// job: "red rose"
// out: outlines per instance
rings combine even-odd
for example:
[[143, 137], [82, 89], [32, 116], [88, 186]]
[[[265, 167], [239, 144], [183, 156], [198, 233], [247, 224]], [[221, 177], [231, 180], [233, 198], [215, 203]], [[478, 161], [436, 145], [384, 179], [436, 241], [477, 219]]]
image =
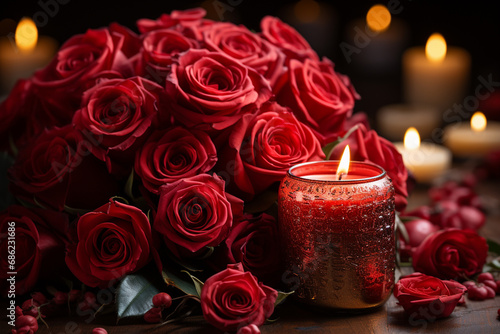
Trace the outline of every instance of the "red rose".
[[164, 29], [173, 27], [179, 24], [186, 26], [195, 26], [201, 24], [203, 21], [203, 17], [205, 17], [206, 13], [205, 9], [201, 8], [192, 8], [194, 9], [182, 10], [175, 10], [170, 13], [172, 14], [162, 14], [157, 20], [145, 19], [141, 19], [137, 21], [137, 25], [140, 32], [144, 33], [160, 29]]
[[155, 230], [162, 234], [166, 245], [178, 258], [187, 251], [194, 254], [205, 247], [214, 247], [218, 245], [226, 238], [233, 223], [233, 217], [237, 217], [242, 214], [243, 202], [237, 198], [224, 192], [224, 181], [215, 175], [202, 174], [187, 178], [181, 179], [173, 183], [165, 185], [160, 188], [160, 196], [157, 213], [153, 226]]
[[318, 60], [318, 56], [308, 43], [295, 29], [281, 21], [280, 19], [270, 16], [266, 16], [261, 20], [261, 24], [262, 36], [272, 44], [281, 49], [286, 55], [288, 59], [306, 60], [307, 59]]
[[222, 22], [213, 24], [203, 31], [205, 47], [210, 50], [226, 54], [241, 61], [245, 65], [255, 70], [268, 79], [272, 88], [284, 69], [284, 54], [276, 47], [249, 30], [243, 26], [239, 26], [229, 23]]
[[137, 73], [142, 76], [162, 85], [164, 85], [165, 79], [170, 72], [172, 64], [180, 53], [193, 49], [199, 48], [198, 44], [195, 40], [188, 38], [176, 30], [165, 29], [151, 31], [143, 37], [141, 56], [138, 66]]
[[242, 219], [235, 222], [225, 242], [225, 263], [241, 263], [244, 269], [259, 278], [259, 280], [269, 284], [274, 283], [280, 278], [283, 271], [281, 271], [280, 247], [278, 241], [279, 237], [277, 225], [275, 218], [264, 213], [257, 217], [246, 215]]
[[428, 236], [413, 252], [413, 268], [417, 271], [430, 275], [445, 279], [450, 279], [471, 277], [476, 273], [481, 272], [486, 260], [488, 250], [488, 246], [485, 239], [474, 232], [468, 230], [450, 229], [445, 229], [434, 233]]
[[268, 188], [271, 184], [281, 181], [290, 167], [299, 163], [323, 159], [324, 155], [319, 142], [310, 128], [300, 122], [285, 108], [275, 103], [264, 105], [260, 113], [255, 115], [250, 114], [244, 115], [240, 121], [231, 129], [227, 146], [219, 155], [220, 162], [217, 167], [220, 175], [228, 176], [229, 181], [228, 186], [231, 191], [243, 198], [248, 199]]
[[74, 110], [65, 110], [61, 112], [54, 108], [48, 107], [44, 105], [42, 99], [36, 94], [32, 80], [19, 80], [14, 87], [7, 98], [0, 105], [0, 138], [1, 142], [0, 147], [1, 150], [10, 150], [14, 156], [16, 151], [29, 144], [46, 129], [58, 126], [63, 126], [69, 124], [73, 115]]
[[201, 292], [201, 305], [204, 317], [208, 322], [217, 328], [224, 331], [235, 331], [239, 329], [252, 324], [258, 326], [262, 325], [265, 321], [274, 312], [274, 306], [277, 296], [277, 291], [260, 283], [251, 273], [243, 271], [241, 264], [235, 265], [228, 265], [228, 268], [212, 276], [206, 280]]
[[66, 255], [66, 263], [75, 276], [82, 282], [88, 286], [105, 288], [120, 278], [141, 269], [153, 258], [158, 262], [158, 256], [153, 244], [151, 227], [147, 217], [142, 211], [135, 207], [112, 200], [108, 203], [99, 208], [80, 217], [77, 224], [77, 241], [69, 246]]
[[126, 165], [132, 162], [137, 148], [147, 136], [155, 121], [162, 96], [163, 88], [155, 83], [140, 77], [134, 77], [127, 79], [118, 79], [104, 80], [94, 87], [85, 92], [82, 104], [82, 108], [75, 113], [73, 123], [78, 130], [95, 138], [97, 144], [90, 147], [92, 153], [99, 159], [106, 162], [109, 171], [114, 173], [116, 169], [126, 169]]
[[315, 130], [324, 145], [337, 139], [336, 135], [343, 130], [346, 118], [351, 116], [355, 100], [359, 98], [347, 77], [335, 72], [332, 63], [325, 58], [322, 62], [306, 59], [303, 63], [296, 60], [291, 60], [287, 72], [280, 78], [275, 87], [276, 98], [277, 102], [292, 109], [297, 118]]
[[[52, 227], [68, 226], [67, 216], [60, 213], [37, 209], [28, 209], [17, 205], [13, 205], [0, 215], [0, 290], [2, 295], [6, 295], [10, 287], [7, 279], [11, 277], [8, 272], [18, 272], [15, 276], [15, 287], [16, 295], [21, 295], [29, 292], [40, 279], [53, 279], [56, 273], [62, 273], [64, 266], [64, 241], [55, 235]], [[11, 269], [9, 261], [12, 257], [12, 246], [15, 246], [15, 269]]]
[[396, 211], [403, 211], [407, 204], [407, 182], [408, 174], [403, 162], [401, 154], [397, 150], [392, 143], [384, 138], [378, 136], [374, 130], [367, 130], [364, 125], [359, 124], [357, 129], [352, 132], [349, 137], [344, 140], [334, 148], [330, 156], [331, 159], [339, 159], [339, 160], [346, 145], [350, 145], [351, 160], [370, 162], [374, 163], [384, 168], [393, 183], [395, 190]]
[[135, 161], [135, 170], [141, 179], [144, 186], [151, 192], [155, 194], [159, 194], [159, 187], [167, 183], [171, 183], [180, 179], [187, 178], [202, 173], [208, 172], [215, 164], [217, 160], [216, 149], [210, 138], [206, 133], [196, 130], [190, 130], [180, 127], [176, 127], [161, 131], [157, 131], [152, 135], [137, 154]]
[[70, 208], [90, 209], [107, 201], [108, 197], [117, 194], [117, 183], [110, 178], [103, 163], [93, 157], [87, 149], [94, 144], [92, 139], [85, 138], [70, 125], [60, 128], [54, 128], [41, 134], [36, 140], [20, 152], [13, 166], [9, 169], [10, 187], [13, 194], [25, 201], [60, 211]]
[[[109, 30], [114, 38], [115, 42], [118, 41], [120, 46], [120, 51], [129, 59], [133, 62], [133, 58], [137, 55], [140, 50], [141, 46], [141, 40], [139, 36], [134, 32], [128, 28], [121, 25], [115, 22], [114, 22], [109, 25]], [[126, 62], [127, 66], [129, 65], [129, 62]]]
[[80, 105], [82, 93], [89, 88], [95, 85], [97, 79], [104, 77], [119, 77], [132, 74], [132, 66], [125, 56], [120, 50], [125, 36], [118, 34], [113, 34], [106, 28], [95, 30], [88, 30], [84, 35], [77, 35], [65, 42], [49, 65], [34, 75], [33, 82], [37, 91], [47, 108], [59, 110], [68, 113], [73, 113]]
[[467, 288], [458, 282], [446, 280], [443, 281], [437, 278], [419, 273], [414, 273], [400, 279], [395, 285], [394, 296], [398, 299], [399, 303], [404, 309], [413, 319], [422, 318], [428, 320], [447, 317], [452, 313], [460, 299], [467, 290]]
[[222, 130], [236, 123], [244, 114], [252, 111], [270, 98], [271, 92], [269, 84], [260, 74], [231, 57], [220, 53], [203, 50], [190, 50], [179, 57], [178, 64], [172, 64], [172, 71], [167, 78], [166, 85], [166, 91], [173, 102], [170, 108], [174, 118], [189, 128], [198, 127], [204, 130]]

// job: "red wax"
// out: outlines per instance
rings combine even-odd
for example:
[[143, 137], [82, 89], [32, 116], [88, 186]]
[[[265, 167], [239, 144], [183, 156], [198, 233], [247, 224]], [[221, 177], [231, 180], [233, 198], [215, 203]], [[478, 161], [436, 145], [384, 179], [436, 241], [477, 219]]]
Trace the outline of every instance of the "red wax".
[[350, 310], [366, 309], [383, 304], [390, 296], [394, 283], [395, 255], [394, 224], [395, 215], [394, 206], [394, 189], [384, 170], [378, 166], [359, 162], [351, 162], [348, 177], [338, 181], [335, 172], [338, 166], [338, 161], [322, 161], [298, 165], [292, 168], [280, 185], [279, 196], [279, 225], [287, 271], [283, 277], [285, 282], [292, 289], [296, 289], [295, 297], [304, 302], [328, 308]]

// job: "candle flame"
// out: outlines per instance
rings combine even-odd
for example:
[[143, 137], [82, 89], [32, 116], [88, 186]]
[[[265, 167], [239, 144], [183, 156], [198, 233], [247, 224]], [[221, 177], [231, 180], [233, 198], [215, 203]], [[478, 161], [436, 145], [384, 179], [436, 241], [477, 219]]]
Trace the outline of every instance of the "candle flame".
[[438, 63], [442, 62], [446, 56], [447, 50], [447, 45], [445, 40], [443, 36], [438, 33], [433, 33], [429, 38], [427, 42], [425, 50], [427, 59], [433, 62]]
[[375, 32], [382, 32], [386, 30], [389, 26], [391, 22], [391, 15], [388, 9], [384, 5], [378, 4], [371, 7], [367, 13], [366, 18], [367, 24], [370, 29]]
[[336, 174], [338, 178], [338, 180], [341, 180], [343, 176], [347, 175], [348, 173], [350, 161], [350, 150], [349, 145], [346, 145], [340, 161], [337, 170]]
[[16, 45], [21, 52], [25, 52], [30, 53], [36, 46], [38, 38], [38, 31], [36, 26], [34, 22], [29, 18], [24, 18], [18, 23], [15, 34], [15, 39]]
[[482, 112], [476, 111], [473, 115], [470, 122], [471, 124], [471, 129], [476, 132], [480, 132], [484, 130], [486, 128], [487, 124], [487, 120], [485, 116]]
[[414, 150], [418, 149], [420, 146], [420, 137], [418, 131], [413, 127], [409, 127], [405, 133], [404, 140], [404, 145], [405, 149]]

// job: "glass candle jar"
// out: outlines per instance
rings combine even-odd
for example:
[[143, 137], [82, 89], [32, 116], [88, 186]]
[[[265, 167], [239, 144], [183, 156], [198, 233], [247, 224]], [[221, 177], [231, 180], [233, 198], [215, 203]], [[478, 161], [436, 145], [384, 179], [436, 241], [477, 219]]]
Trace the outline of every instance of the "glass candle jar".
[[282, 279], [290, 289], [296, 290], [295, 297], [306, 303], [325, 308], [341, 310], [364, 310], [382, 305], [389, 297], [394, 285], [395, 255], [395, 237], [394, 233], [395, 213], [394, 188], [385, 171], [379, 166], [361, 162], [351, 162], [347, 176], [338, 181], [336, 173], [339, 161], [319, 161], [296, 165], [290, 169], [281, 183], [279, 191], [279, 226], [284, 258], [287, 269]]

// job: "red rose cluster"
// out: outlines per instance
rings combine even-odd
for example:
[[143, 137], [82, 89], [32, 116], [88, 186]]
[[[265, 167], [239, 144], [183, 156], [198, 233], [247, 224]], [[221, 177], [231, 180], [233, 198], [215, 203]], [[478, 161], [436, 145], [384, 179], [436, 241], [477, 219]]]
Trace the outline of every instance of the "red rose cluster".
[[[406, 206], [406, 170], [394, 146], [371, 130], [362, 114], [352, 116], [355, 100], [359, 98], [347, 77], [336, 72], [332, 62], [319, 57], [293, 28], [273, 17], [265, 17], [261, 22], [261, 32], [253, 32], [243, 26], [205, 19], [203, 8], [165, 14], [156, 20], [142, 19], [137, 22], [138, 34], [116, 23], [71, 38], [63, 45], [50, 64], [28, 79], [19, 81], [9, 96], [0, 106], [0, 148], [15, 156], [15, 161], [8, 173], [11, 191], [21, 205], [13, 205], [0, 215], [0, 247], [2, 260], [7, 258], [6, 235], [14, 227], [18, 245], [16, 257], [16, 294], [27, 293], [41, 280], [70, 272], [85, 285], [102, 288], [112, 286], [127, 274], [136, 272], [152, 261], [159, 268], [170, 266], [163, 249], [179, 259], [206, 259], [219, 270], [237, 262], [255, 281], [245, 277], [245, 285], [251, 285], [251, 295], [237, 296], [251, 308], [255, 301], [272, 300], [275, 293], [258, 281], [274, 284], [281, 278], [276, 218], [265, 213], [244, 214], [244, 202], [254, 200], [281, 180], [292, 165], [326, 158], [321, 146], [344, 138], [331, 156], [336, 159], [345, 144], [350, 144], [354, 159], [376, 163], [385, 168], [395, 185], [398, 210]], [[213, 309], [203, 307], [206, 319], [220, 328], [237, 329], [231, 301], [220, 303], [214, 300]], [[226, 269], [212, 291], [207, 287], [201, 299], [215, 298], [219, 290], [233, 291], [235, 269]], [[256, 311], [242, 333], [255, 333], [272, 309], [267, 303]], [[8, 272], [8, 261], [0, 261], [0, 276]], [[6, 277], [1, 276], [2, 293], [7, 292]]]

